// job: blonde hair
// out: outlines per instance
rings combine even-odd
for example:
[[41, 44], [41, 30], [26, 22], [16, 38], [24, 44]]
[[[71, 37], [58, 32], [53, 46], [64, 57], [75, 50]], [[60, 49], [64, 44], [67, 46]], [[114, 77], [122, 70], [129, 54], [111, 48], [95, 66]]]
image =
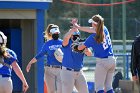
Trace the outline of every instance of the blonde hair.
[[5, 58], [9, 57], [9, 53], [5, 50], [7, 50], [7, 46], [6, 48], [5, 44], [1, 44], [3, 45], [0, 45], [0, 57], [5, 57]]
[[91, 18], [96, 22], [97, 22], [96, 33], [95, 39], [97, 43], [100, 43], [104, 41], [104, 30], [103, 32], [104, 28], [104, 19], [98, 14], [99, 15], [95, 15]]
[[44, 36], [45, 40], [49, 40], [52, 39], [52, 36], [50, 32], [50, 29], [52, 29], [52, 26], [55, 24], [49, 24], [44, 32]]

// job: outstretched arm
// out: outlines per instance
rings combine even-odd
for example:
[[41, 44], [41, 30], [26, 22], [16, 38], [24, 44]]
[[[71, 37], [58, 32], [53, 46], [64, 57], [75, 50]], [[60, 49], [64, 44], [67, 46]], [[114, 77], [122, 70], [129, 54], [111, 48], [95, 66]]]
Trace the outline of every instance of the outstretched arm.
[[83, 27], [80, 26], [76, 28], [78, 29], [85, 32], [92, 33], [96, 33], [94, 28], [90, 27]]
[[21, 80], [23, 84], [23, 89], [24, 93], [26, 93], [26, 92], [29, 87], [23, 74], [21, 69], [17, 63], [16, 61], [12, 63], [13, 70], [14, 70], [16, 74]]
[[74, 33], [72, 32], [78, 31], [74, 28], [71, 29], [65, 34], [62, 45], [65, 46], [67, 46], [69, 42], [69, 38], [70, 39], [72, 34]]
[[26, 68], [26, 71], [29, 72], [32, 64], [38, 61], [37, 60], [35, 57], [28, 63], [28, 64]]
[[82, 31], [90, 33], [96, 33], [95, 28], [91, 27], [80, 27], [82, 26], [78, 25], [78, 21], [76, 18], [72, 19], [71, 23], [74, 25], [72, 26]]

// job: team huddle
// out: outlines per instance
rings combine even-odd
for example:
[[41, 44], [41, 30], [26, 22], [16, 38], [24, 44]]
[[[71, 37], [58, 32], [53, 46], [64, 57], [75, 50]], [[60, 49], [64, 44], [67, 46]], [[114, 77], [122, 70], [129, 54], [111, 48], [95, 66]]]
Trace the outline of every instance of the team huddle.
[[[95, 72], [95, 89], [97, 93], [104, 93], [104, 90], [106, 90], [106, 93], [113, 93], [112, 83], [114, 70], [115, 70], [115, 60], [112, 47], [110, 36], [108, 30], [104, 25], [104, 19], [99, 15], [94, 15], [89, 21], [92, 25], [92, 27], [82, 27], [78, 24], [78, 20], [76, 19], [72, 19], [71, 24], [73, 25], [68, 32], [67, 32], [62, 41], [59, 37], [60, 32], [58, 26], [54, 24], [49, 24], [45, 32], [45, 36], [47, 40], [43, 46], [41, 51], [30, 61], [26, 69], [28, 73], [30, 69], [32, 64], [36, 62], [40, 58], [45, 55], [47, 55], [47, 65], [45, 66], [45, 70], [44, 77], [47, 84], [48, 89], [48, 93], [72, 93], [74, 85], [78, 92], [79, 93], [88, 93], [88, 89], [85, 77], [82, 70], [83, 66], [83, 59], [85, 55], [88, 56], [92, 56], [92, 50], [91, 52], [90, 47], [93, 49], [94, 53], [94, 57], [98, 58], [97, 59], [96, 67]], [[91, 33], [91, 34], [86, 40], [81, 42], [80, 35], [80, 31]], [[56, 83], [56, 88], [55, 85], [55, 81]]]
[[[113, 90], [112, 85], [114, 70], [115, 72], [116, 61], [114, 57], [111, 40], [110, 37], [108, 30], [104, 24], [104, 19], [99, 15], [94, 15], [88, 22], [92, 24], [92, 26], [90, 27], [82, 27], [78, 24], [78, 20], [73, 18], [71, 22], [72, 26], [70, 29], [65, 35], [63, 39], [63, 40], [58, 37], [61, 33], [58, 26], [54, 24], [49, 24], [47, 28], [44, 33], [45, 33], [45, 37], [47, 41], [46, 41], [42, 47], [41, 51], [33, 57], [26, 67], [26, 71], [29, 72], [32, 65], [34, 63], [39, 59], [45, 55], [47, 56], [47, 63], [45, 67], [45, 71], [44, 76], [45, 82], [47, 83], [48, 93], [72, 93], [74, 87], [77, 89], [78, 93], [89, 93], [87, 84], [86, 79], [82, 70], [83, 66], [83, 59], [85, 55], [88, 56], [92, 56], [93, 54], [91, 50], [91, 47], [94, 53], [94, 57], [96, 57], [95, 79], [95, 89], [96, 93], [104, 93], [104, 91], [107, 93], [114, 93]], [[0, 82], [1, 82], [1, 78], [5, 75], [10, 75], [8, 74], [12, 72], [4, 73], [3, 68], [4, 67], [8, 69], [12, 69], [5, 66], [7, 65], [0, 63]], [[80, 31], [83, 31], [91, 34], [85, 41], [81, 40], [80, 35]], [[28, 88], [28, 85], [23, 75], [18, 75], [23, 82], [24, 86], [25, 93]], [[12, 93], [12, 88], [10, 92], [2, 92], [0, 91], [0, 93]], [[5, 63], [6, 59], [4, 58], [3, 62]], [[11, 66], [12, 63], [8, 64]], [[1, 84], [0, 85], [0, 89], [1, 89]], [[1, 66], [2, 64], [3, 66], [2, 68]]]

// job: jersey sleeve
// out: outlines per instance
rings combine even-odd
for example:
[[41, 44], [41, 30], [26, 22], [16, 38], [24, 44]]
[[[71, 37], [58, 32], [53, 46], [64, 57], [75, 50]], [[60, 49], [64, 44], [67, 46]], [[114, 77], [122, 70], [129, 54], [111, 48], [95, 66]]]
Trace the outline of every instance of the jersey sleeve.
[[42, 57], [46, 54], [47, 54], [48, 49], [48, 45], [49, 44], [45, 43], [42, 48], [41, 50], [35, 57], [37, 60]]
[[13, 57], [17, 60], [17, 56], [15, 52], [13, 50], [9, 49], [5, 50]]
[[13, 50], [9, 49], [5, 50], [10, 54], [10, 57], [8, 59], [10, 63], [8, 64], [12, 64], [14, 61], [18, 62], [17, 56], [15, 52]]
[[85, 40], [84, 44], [87, 48], [91, 47], [93, 43], [92, 43], [94, 39], [93, 35], [91, 35]]
[[9, 61], [10, 66], [13, 62], [17, 62], [17, 60], [13, 57], [11, 57], [8, 59]]
[[12, 49], [10, 53], [17, 61], [17, 55], [16, 54]]

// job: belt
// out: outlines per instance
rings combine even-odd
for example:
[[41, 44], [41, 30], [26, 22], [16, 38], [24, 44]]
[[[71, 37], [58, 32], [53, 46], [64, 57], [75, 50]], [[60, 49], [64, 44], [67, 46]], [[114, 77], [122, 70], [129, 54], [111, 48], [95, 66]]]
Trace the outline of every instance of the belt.
[[63, 67], [65, 69], [71, 71], [79, 72], [81, 69], [75, 69]]
[[49, 65], [47, 64], [46, 66], [54, 68], [62, 68], [62, 66], [54, 65]]
[[[112, 57], [114, 56], [106, 56], [104, 57], [98, 59], [100, 59]], [[97, 58], [98, 58], [98, 57], [97, 56]]]
[[9, 75], [0, 74], [0, 76], [4, 77], [2, 78], [7, 77], [12, 77]]

